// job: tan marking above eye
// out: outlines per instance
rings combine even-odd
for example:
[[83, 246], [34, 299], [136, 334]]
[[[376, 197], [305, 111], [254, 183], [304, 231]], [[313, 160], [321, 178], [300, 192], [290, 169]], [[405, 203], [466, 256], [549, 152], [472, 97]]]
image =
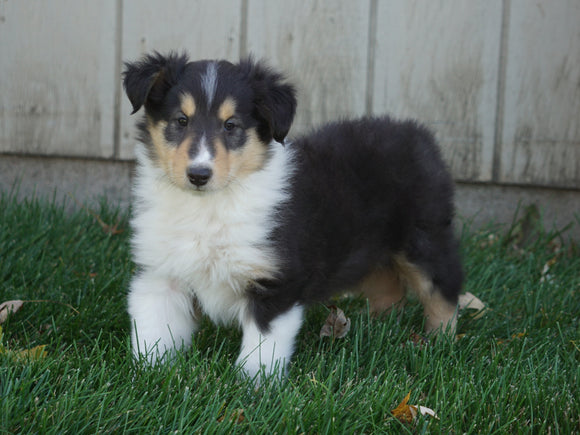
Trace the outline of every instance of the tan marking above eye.
[[180, 98], [181, 104], [181, 109], [184, 115], [185, 115], [189, 118], [193, 117], [195, 113], [196, 109], [196, 105], [194, 100], [192, 96], [189, 94], [183, 93], [185, 94], [181, 94]]
[[218, 109], [218, 116], [220, 120], [224, 122], [230, 118], [235, 115], [236, 105], [234, 100], [230, 97], [227, 97], [220, 105]]

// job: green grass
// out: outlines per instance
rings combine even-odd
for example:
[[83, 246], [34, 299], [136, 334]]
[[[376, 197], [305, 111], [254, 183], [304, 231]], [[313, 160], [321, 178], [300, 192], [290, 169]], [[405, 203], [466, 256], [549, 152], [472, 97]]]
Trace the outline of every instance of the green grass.
[[[411, 303], [399, 321], [394, 314], [378, 320], [369, 316], [364, 302], [355, 299], [336, 302], [352, 320], [352, 331], [342, 340], [319, 339], [318, 333], [326, 316], [326, 308], [318, 305], [310, 310], [297, 342], [297, 351], [286, 382], [266, 385], [257, 390], [240, 378], [234, 364], [241, 334], [234, 329], [218, 328], [205, 319], [193, 349], [170, 366], [148, 368], [132, 362], [128, 338], [129, 326], [125, 298], [127, 285], [134, 268], [129, 257], [127, 215], [103, 204], [94, 211], [104, 222], [124, 230], [120, 235], [105, 231], [87, 210], [67, 213], [62, 205], [36, 200], [18, 203], [8, 193], [0, 198], [0, 302], [13, 299], [31, 300], [2, 324], [4, 349], [17, 350], [46, 344], [47, 357], [36, 361], [18, 361], [4, 352], [0, 356], [0, 433], [394, 433], [568, 433], [580, 431], [580, 255], [575, 244], [561, 241], [559, 235], [534, 228], [523, 247], [517, 247], [517, 223], [509, 229], [463, 230], [462, 250], [467, 278], [464, 286], [492, 308], [482, 319], [459, 318], [460, 340], [441, 338], [425, 344], [413, 344], [412, 334], [422, 332], [421, 306]], [[421, 418], [414, 424], [404, 424], [392, 417], [391, 412], [410, 390], [412, 404], [427, 406], [436, 411], [440, 420]]]

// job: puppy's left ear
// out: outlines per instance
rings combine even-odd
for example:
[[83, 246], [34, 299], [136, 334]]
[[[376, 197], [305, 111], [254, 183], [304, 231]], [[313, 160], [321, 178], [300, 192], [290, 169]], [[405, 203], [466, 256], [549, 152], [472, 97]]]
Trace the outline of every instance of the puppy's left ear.
[[284, 76], [276, 72], [262, 63], [255, 62], [250, 58], [240, 63], [240, 67], [247, 75], [251, 86], [254, 91], [254, 103], [257, 116], [263, 120], [264, 124], [257, 132], [265, 139], [272, 138], [282, 144], [287, 135], [294, 119], [297, 104], [296, 97], [296, 91], [293, 85], [286, 82]]

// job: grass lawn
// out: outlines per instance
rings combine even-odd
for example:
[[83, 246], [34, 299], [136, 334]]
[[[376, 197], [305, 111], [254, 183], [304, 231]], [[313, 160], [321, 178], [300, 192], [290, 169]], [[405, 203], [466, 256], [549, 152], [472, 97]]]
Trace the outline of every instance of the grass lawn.
[[[205, 319], [200, 333], [194, 339], [195, 347], [172, 365], [152, 369], [132, 362], [128, 338], [129, 326], [125, 298], [127, 285], [134, 268], [129, 257], [127, 216], [103, 204], [99, 209], [66, 213], [63, 206], [44, 201], [15, 202], [7, 193], [0, 198], [0, 302], [16, 299], [28, 301], [2, 324], [0, 356], [0, 433], [382, 433], [576, 433], [580, 432], [580, 249], [555, 233], [547, 233], [518, 221], [511, 228], [465, 229], [461, 237], [466, 277], [465, 289], [475, 294], [491, 308], [482, 318], [460, 317], [458, 339], [416, 340], [422, 329], [421, 307], [412, 301], [399, 320], [394, 314], [381, 319], [369, 317], [365, 302], [354, 298], [334, 301], [352, 320], [351, 332], [343, 339], [318, 338], [328, 310], [325, 306], [314, 306], [307, 315], [287, 381], [253, 389], [249, 383], [240, 380], [234, 364], [241, 336], [236, 329], [218, 328]], [[430, 407], [439, 418], [421, 417], [413, 423], [402, 423], [390, 413], [410, 391], [410, 403]], [[18, 351], [45, 344], [45, 358], [16, 357]]]

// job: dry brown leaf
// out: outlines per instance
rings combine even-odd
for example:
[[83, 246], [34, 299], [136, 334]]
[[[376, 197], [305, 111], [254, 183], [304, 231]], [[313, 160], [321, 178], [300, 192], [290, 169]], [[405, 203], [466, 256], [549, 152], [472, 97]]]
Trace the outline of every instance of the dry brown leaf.
[[408, 404], [410, 397], [411, 392], [409, 392], [399, 405], [394, 409], [391, 412], [395, 418], [404, 423], [411, 423], [415, 416], [412, 412], [410, 407]]
[[47, 352], [45, 350], [46, 345], [40, 345], [30, 349], [12, 351], [12, 354], [16, 360], [23, 361], [37, 361], [43, 359], [47, 356]]
[[324, 324], [321, 329], [320, 333], [320, 337], [328, 336], [334, 338], [342, 338], [346, 336], [350, 329], [351, 324], [351, 320], [345, 316], [344, 312], [339, 308], [335, 306], [330, 306], [330, 312]]
[[421, 346], [426, 345], [429, 343], [427, 339], [423, 336], [419, 334], [412, 332], [409, 337], [410, 341], [416, 346]]
[[550, 276], [549, 272], [553, 265], [557, 263], [558, 257], [556, 256], [551, 259], [545, 263], [541, 272], [540, 283], [542, 283], [546, 281], [550, 281]]
[[523, 338], [527, 336], [528, 335], [527, 331], [523, 330], [525, 331], [523, 332], [512, 334], [511, 338], [507, 339], [500, 339], [496, 340], [496, 343], [501, 345], [512, 342], [514, 340]]
[[0, 354], [4, 354], [8, 356], [15, 361], [33, 361], [42, 359], [46, 357], [47, 353], [44, 349], [46, 345], [41, 345], [30, 349], [20, 350], [12, 350], [7, 348], [3, 346], [2, 341], [3, 332], [2, 331], [2, 327], [0, 327]]
[[17, 312], [22, 306], [24, 302], [21, 300], [10, 300], [12, 301], [7, 301], [0, 304], [0, 324], [7, 320], [9, 314]]
[[394, 417], [400, 421], [404, 423], [410, 423], [414, 421], [418, 414], [423, 415], [423, 416], [428, 415], [438, 419], [438, 417], [435, 412], [431, 409], [423, 406], [409, 405], [408, 402], [409, 401], [411, 392], [409, 392], [400, 404], [396, 408], [391, 411]]
[[483, 249], [493, 246], [496, 243], [500, 241], [500, 237], [496, 234], [492, 233], [490, 233], [484, 241], [480, 242], [480, 247]]
[[486, 305], [478, 298], [469, 292], [464, 293], [466, 294], [459, 295], [458, 306], [460, 310], [470, 309], [471, 310], [477, 310], [471, 317], [475, 319], [482, 317], [487, 309]]
[[[229, 421], [236, 424], [240, 424], [245, 421], [244, 410], [245, 409], [239, 408], [233, 411], [229, 416]], [[225, 419], [227, 417], [224, 415], [217, 419], [218, 423], [222, 423]]]

